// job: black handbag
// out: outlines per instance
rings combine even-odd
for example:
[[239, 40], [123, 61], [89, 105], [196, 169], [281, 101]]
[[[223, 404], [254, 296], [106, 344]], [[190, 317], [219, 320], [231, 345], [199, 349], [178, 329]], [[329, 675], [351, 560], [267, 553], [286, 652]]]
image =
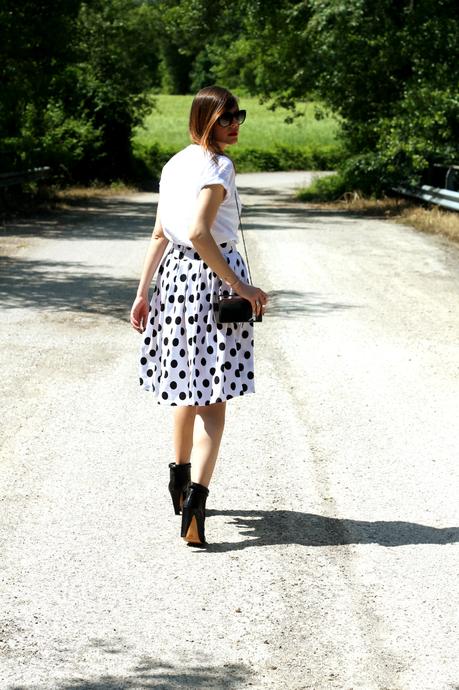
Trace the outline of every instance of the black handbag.
[[[221, 323], [256, 322], [262, 322], [262, 314], [254, 315], [250, 301], [235, 294], [224, 296], [220, 294], [218, 298], [218, 302], [217, 321]], [[249, 262], [239, 207], [237, 200], [236, 191], [235, 198], [239, 219], [239, 225], [242, 235], [248, 273], [249, 283], [252, 284], [250, 268]]]
[[248, 300], [237, 295], [232, 295], [228, 296], [219, 296], [218, 305], [218, 311], [217, 320], [221, 323], [227, 323], [248, 322], [254, 320], [251, 303]]

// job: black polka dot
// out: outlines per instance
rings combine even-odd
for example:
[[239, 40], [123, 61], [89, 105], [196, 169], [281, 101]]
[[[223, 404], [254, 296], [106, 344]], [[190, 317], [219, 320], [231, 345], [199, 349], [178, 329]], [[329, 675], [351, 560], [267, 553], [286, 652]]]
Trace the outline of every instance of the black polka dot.
[[210, 385], [210, 381], [208, 379], [204, 379], [202, 382], [204, 387], [206, 387], [206, 388]]
[[173, 359], [172, 361], [171, 359], [170, 366], [174, 368], [175, 368], [179, 365], [178, 364], [177, 360]]
[[171, 389], [175, 390], [177, 387], [177, 383], [175, 381], [171, 381], [170, 386]]
[[182, 379], [184, 379], [186, 376], [186, 372], [183, 370], [182, 369], [179, 373], [179, 377]]
[[168, 399], [168, 394], [167, 392], [163, 392], [162, 394], [162, 398], [165, 400]]
[[251, 355], [250, 351], [246, 351], [244, 354], [244, 358], [247, 359], [249, 359]]
[[142, 365], [145, 365], [147, 363], [147, 359], [146, 357], [142, 357], [140, 361]]
[[153, 373], [152, 369], [148, 369], [147, 372], [146, 371], [148, 377], [150, 377], [154, 374]]
[[152, 338], [149, 337], [145, 338], [144, 343], [147, 345], [149, 345], [151, 341], [151, 339]]
[[209, 354], [213, 354], [214, 350], [214, 349], [210, 344], [207, 348], [208, 355]]
[[174, 338], [172, 341], [172, 345], [175, 346], [179, 345], [179, 340], [178, 338]]
[[181, 400], [185, 400], [186, 398], [186, 394], [183, 392], [182, 391], [179, 395], [179, 397]]

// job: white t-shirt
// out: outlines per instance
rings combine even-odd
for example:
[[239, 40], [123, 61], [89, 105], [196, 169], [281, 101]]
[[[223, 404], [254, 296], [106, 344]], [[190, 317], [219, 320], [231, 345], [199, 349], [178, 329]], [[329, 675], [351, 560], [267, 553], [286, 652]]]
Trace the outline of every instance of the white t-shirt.
[[199, 145], [191, 144], [173, 156], [163, 167], [160, 181], [159, 216], [164, 233], [170, 241], [192, 247], [189, 237], [190, 227], [195, 215], [197, 198], [202, 187], [211, 184], [222, 184], [226, 191], [225, 197], [218, 210], [216, 218], [211, 230], [212, 236], [218, 244], [229, 241], [237, 242], [239, 219], [235, 198], [236, 194], [240, 210], [241, 206], [235, 183], [235, 171], [232, 161], [224, 155], [217, 155], [217, 163], [213, 161], [210, 153]]

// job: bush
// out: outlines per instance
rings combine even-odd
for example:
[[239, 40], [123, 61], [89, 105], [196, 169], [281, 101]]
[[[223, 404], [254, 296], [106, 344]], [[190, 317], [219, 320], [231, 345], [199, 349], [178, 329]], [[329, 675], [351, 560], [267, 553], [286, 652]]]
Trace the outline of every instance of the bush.
[[[295, 170], [332, 170], [342, 159], [342, 151], [336, 146], [330, 145], [315, 149], [308, 147], [298, 147], [281, 145], [268, 149], [246, 148], [238, 149], [234, 148], [229, 152], [238, 173]], [[134, 141], [135, 177], [139, 180], [144, 179], [159, 180], [162, 168], [169, 158], [175, 154], [178, 150], [168, 147], [164, 147], [158, 144], [144, 144]]]
[[338, 173], [335, 174], [315, 179], [310, 186], [299, 191], [296, 197], [302, 201], [310, 202], [331, 201], [335, 201], [342, 197], [348, 189], [342, 176]]

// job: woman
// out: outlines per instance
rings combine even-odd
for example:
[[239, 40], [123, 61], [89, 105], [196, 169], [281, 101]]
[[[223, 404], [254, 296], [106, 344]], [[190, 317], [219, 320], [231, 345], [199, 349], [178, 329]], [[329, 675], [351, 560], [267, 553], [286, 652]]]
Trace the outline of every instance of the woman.
[[[158, 210], [150, 244], [145, 259], [136, 298], [131, 309], [131, 325], [144, 336], [140, 356], [140, 386], [152, 392], [158, 403], [174, 406], [174, 430], [175, 462], [170, 463], [169, 489], [176, 514], [182, 510], [181, 536], [190, 544], [205, 545], [205, 505], [224, 427], [226, 400], [254, 391], [253, 350], [253, 326], [251, 322], [223, 324], [218, 322], [216, 308], [219, 294], [236, 293], [250, 301], [254, 315], [263, 314], [268, 297], [264, 291], [248, 284], [247, 268], [235, 245], [238, 233], [240, 200], [236, 190], [234, 165], [224, 152], [229, 145], [237, 143], [239, 128], [245, 118], [245, 111], [239, 110], [236, 98], [227, 89], [211, 86], [198, 91], [191, 106], [189, 129], [193, 143], [172, 157], [162, 169]], [[148, 292], [153, 275], [160, 263], [157, 278], [149, 306]], [[193, 450], [193, 469], [189, 460]]]

